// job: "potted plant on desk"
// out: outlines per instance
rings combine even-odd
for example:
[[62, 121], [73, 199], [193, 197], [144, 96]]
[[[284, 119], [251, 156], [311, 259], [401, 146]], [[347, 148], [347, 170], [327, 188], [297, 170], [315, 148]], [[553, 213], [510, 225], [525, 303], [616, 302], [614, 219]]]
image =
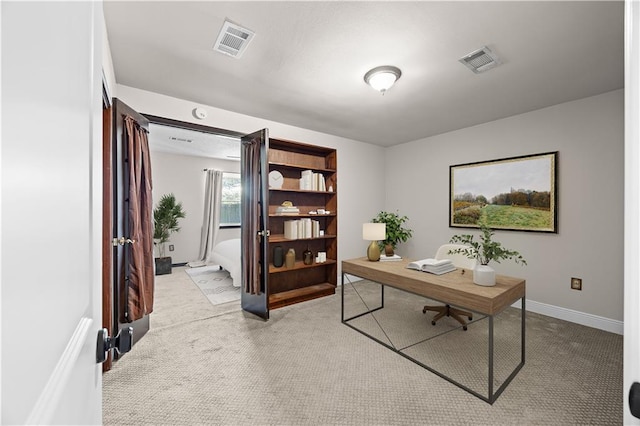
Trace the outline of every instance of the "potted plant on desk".
[[159, 257], [155, 259], [156, 271], [156, 275], [170, 274], [172, 267], [172, 258], [165, 256], [165, 246], [169, 239], [171, 233], [179, 231], [178, 219], [186, 217], [186, 215], [182, 208], [182, 204], [176, 200], [173, 193], [163, 195], [154, 210], [154, 244], [158, 247]]
[[407, 216], [400, 216], [396, 213], [381, 211], [376, 217], [372, 219], [373, 223], [386, 223], [386, 234], [385, 239], [379, 243], [381, 252], [384, 249], [386, 256], [393, 256], [396, 247], [399, 242], [406, 242], [412, 235], [412, 230], [404, 227], [404, 223], [409, 220]]
[[468, 248], [460, 248], [449, 251], [449, 254], [461, 254], [471, 259], [475, 259], [477, 262], [473, 272], [473, 282], [478, 285], [489, 286], [495, 285], [495, 270], [488, 265], [492, 260], [498, 263], [503, 259], [514, 260], [516, 264], [527, 265], [526, 261], [517, 251], [506, 249], [498, 242], [491, 240], [494, 233], [490, 227], [486, 224], [486, 221], [481, 219], [478, 223], [481, 230], [480, 241], [475, 241], [473, 235], [467, 234], [453, 236], [450, 241], [452, 243], [460, 243], [470, 247]]

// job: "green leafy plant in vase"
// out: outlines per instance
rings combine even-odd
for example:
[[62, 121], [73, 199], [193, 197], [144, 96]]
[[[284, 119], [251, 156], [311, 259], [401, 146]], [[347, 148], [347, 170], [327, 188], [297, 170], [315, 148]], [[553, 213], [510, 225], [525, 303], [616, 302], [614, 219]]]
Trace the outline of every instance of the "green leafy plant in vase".
[[499, 242], [493, 241], [494, 232], [486, 223], [483, 219], [478, 222], [481, 232], [480, 237], [480, 241], [476, 241], [473, 234], [454, 235], [449, 242], [462, 244], [469, 247], [450, 250], [448, 254], [461, 254], [471, 259], [475, 259], [478, 263], [474, 269], [474, 275], [473, 282], [479, 285], [490, 286], [495, 285], [495, 271], [488, 265], [492, 260], [499, 264], [501, 260], [513, 260], [517, 264], [527, 265], [527, 263], [521, 254], [517, 251], [504, 248]]
[[156, 275], [159, 275], [171, 273], [171, 257], [165, 257], [165, 246], [169, 239], [171, 234], [180, 230], [178, 223], [178, 219], [184, 218], [186, 214], [182, 208], [182, 203], [176, 201], [175, 195], [171, 193], [163, 195], [154, 210], [154, 244], [158, 246], [159, 258], [156, 258]]
[[371, 219], [373, 223], [385, 223], [386, 227], [386, 232], [385, 239], [379, 242], [380, 251], [384, 250], [386, 255], [390, 256], [394, 255], [395, 250], [399, 242], [406, 242], [412, 235], [412, 230], [403, 225], [408, 221], [408, 216], [400, 216], [399, 214], [390, 212], [380, 211], [375, 218]]

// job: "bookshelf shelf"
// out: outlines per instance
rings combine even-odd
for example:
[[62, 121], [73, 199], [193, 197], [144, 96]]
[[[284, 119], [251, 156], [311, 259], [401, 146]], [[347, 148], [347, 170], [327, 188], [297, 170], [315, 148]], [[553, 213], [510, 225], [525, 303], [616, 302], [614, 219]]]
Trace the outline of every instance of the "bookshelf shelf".
[[298, 241], [306, 241], [326, 239], [333, 239], [337, 238], [337, 235], [325, 235], [317, 237], [307, 238], [299, 238], [294, 240], [285, 238], [283, 234], [272, 234], [269, 238], [269, 243], [278, 243]]

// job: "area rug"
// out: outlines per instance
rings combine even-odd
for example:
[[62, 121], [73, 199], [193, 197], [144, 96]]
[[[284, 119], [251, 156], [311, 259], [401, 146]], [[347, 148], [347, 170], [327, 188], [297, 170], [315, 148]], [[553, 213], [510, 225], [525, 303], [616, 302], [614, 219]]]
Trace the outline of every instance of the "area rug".
[[214, 305], [235, 301], [240, 299], [240, 287], [233, 287], [233, 281], [228, 271], [220, 269], [219, 265], [210, 265], [202, 267], [194, 268], [189, 268], [185, 270], [191, 279], [200, 289], [210, 302]]

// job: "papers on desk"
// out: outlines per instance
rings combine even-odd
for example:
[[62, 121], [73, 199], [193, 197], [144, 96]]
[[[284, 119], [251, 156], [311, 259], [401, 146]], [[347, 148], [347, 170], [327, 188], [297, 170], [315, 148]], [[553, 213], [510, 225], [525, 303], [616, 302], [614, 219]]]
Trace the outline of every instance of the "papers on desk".
[[416, 261], [414, 261], [408, 264], [407, 268], [430, 273], [437, 275], [440, 275], [456, 270], [456, 268], [450, 259], [446, 259], [438, 260], [430, 258]]
[[380, 261], [398, 261], [402, 260], [402, 257], [396, 254], [390, 256], [384, 255], [386, 254], [381, 254], [380, 257]]

